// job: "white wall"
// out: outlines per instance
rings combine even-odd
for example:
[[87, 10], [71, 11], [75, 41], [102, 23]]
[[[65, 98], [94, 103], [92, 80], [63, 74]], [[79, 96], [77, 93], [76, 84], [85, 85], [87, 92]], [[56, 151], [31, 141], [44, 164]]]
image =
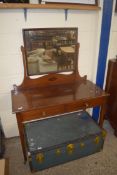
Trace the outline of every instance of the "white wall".
[[12, 109], [10, 92], [13, 84], [17, 84], [17, 85], [21, 84], [23, 77], [23, 67], [22, 58], [21, 54], [20, 47], [23, 44], [22, 29], [23, 28], [58, 27], [78, 27], [78, 40], [80, 44], [79, 63], [79, 71], [82, 76], [87, 74], [89, 79], [93, 81], [96, 74], [96, 67], [99, 43], [101, 14], [102, 11], [87, 11], [69, 10], [68, 16], [68, 20], [66, 22], [65, 19], [64, 10], [50, 10], [32, 9], [28, 10], [27, 19], [26, 22], [24, 18], [24, 14], [22, 9], [14, 9], [9, 10], [0, 10], [0, 116], [2, 120], [3, 125], [6, 137], [10, 137], [18, 135], [18, 130], [16, 121], [15, 114], [12, 114]]

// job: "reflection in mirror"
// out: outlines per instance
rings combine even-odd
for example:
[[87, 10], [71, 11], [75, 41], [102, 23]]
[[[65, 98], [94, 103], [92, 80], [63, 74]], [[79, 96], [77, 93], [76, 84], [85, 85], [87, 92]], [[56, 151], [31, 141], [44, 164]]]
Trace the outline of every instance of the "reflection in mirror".
[[38, 29], [23, 29], [24, 43], [26, 58], [28, 74], [29, 76], [42, 74], [54, 72], [60, 72], [71, 71], [75, 70], [76, 60], [76, 56], [75, 52], [76, 52], [75, 46], [77, 43], [77, 37], [78, 29], [76, 28], [42, 28]]

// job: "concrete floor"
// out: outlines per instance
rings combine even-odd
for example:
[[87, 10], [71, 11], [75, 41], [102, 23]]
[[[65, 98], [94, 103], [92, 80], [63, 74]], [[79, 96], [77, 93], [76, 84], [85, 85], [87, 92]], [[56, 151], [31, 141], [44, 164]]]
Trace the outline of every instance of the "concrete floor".
[[[117, 173], [117, 138], [113, 135], [113, 131], [107, 121], [104, 124], [104, 128], [106, 129], [108, 133], [106, 138], [104, 146], [103, 151], [100, 152], [90, 156], [86, 157], [61, 165], [54, 167], [38, 172], [34, 173], [36, 175], [116, 175]], [[7, 139], [6, 142], [6, 150], [5, 157], [9, 158], [9, 162], [10, 174], [8, 175], [30, 175], [32, 174], [30, 171], [28, 163], [26, 165], [23, 163], [23, 159], [21, 147], [19, 137], [15, 138]]]

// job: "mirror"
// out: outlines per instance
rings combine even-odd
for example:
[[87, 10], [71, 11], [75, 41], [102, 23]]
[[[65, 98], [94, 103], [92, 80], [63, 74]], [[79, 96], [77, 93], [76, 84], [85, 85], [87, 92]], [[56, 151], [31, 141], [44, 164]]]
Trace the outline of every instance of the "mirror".
[[66, 72], [73, 71], [75, 70], [76, 62], [76, 48], [75, 46], [77, 43], [78, 28], [42, 28], [36, 29], [38, 28], [34, 29], [23, 29], [24, 46], [25, 50], [26, 61], [28, 73], [29, 76], [35, 75], [46, 74], [54, 72]]

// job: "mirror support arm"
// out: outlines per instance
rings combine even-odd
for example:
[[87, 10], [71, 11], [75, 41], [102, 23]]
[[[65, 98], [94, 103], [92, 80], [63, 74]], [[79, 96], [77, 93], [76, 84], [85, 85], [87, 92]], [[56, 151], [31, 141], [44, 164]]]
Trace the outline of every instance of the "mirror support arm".
[[25, 79], [28, 75], [27, 72], [27, 68], [26, 59], [25, 50], [23, 46], [21, 46], [21, 50], [23, 59], [24, 71], [24, 77]]

